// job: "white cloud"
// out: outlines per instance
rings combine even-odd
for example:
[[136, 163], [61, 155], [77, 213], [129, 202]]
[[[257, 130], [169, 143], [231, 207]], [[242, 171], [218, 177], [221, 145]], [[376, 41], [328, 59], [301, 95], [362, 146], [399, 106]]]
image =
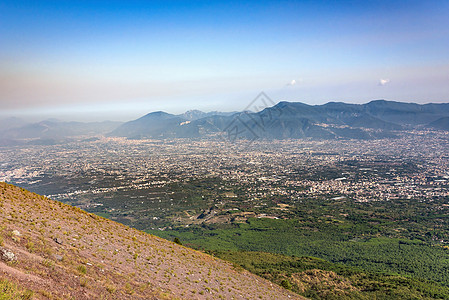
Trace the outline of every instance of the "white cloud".
[[300, 79], [292, 79], [288, 84], [287, 82], [286, 86], [294, 86], [300, 84], [302, 81], [301, 77]]
[[390, 79], [380, 79], [378, 85], [383, 86], [384, 86], [390, 82]]
[[297, 83], [295, 79], [291, 80], [287, 85], [292, 86], [296, 85]]

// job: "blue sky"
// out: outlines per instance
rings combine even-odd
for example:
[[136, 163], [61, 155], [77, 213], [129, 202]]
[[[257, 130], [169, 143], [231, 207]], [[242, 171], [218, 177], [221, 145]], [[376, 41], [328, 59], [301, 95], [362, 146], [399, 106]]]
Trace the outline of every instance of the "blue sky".
[[449, 102], [449, 1], [381, 1], [108, 1], [16, 1], [2, 0], [0, 4], [0, 91], [1, 115], [68, 118], [73, 119], [106, 119], [127, 120], [158, 109], [177, 114], [189, 109], [230, 111], [244, 109], [259, 92], [264, 91], [276, 102], [283, 100], [318, 104], [334, 101], [364, 103], [374, 99], [382, 99], [420, 103]]

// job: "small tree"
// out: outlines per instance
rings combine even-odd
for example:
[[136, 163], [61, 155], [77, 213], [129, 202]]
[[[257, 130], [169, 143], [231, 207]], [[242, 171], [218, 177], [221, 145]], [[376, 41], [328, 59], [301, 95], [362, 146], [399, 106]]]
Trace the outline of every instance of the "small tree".
[[177, 244], [182, 245], [182, 243], [179, 239], [178, 237], [175, 237], [173, 241], [173, 242]]
[[291, 283], [287, 280], [285, 279], [281, 281], [281, 286], [285, 288], [286, 289], [291, 289], [292, 287]]

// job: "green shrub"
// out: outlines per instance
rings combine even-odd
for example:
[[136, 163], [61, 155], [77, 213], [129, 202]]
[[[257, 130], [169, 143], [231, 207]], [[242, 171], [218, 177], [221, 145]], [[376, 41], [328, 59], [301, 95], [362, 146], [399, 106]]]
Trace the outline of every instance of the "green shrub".
[[87, 270], [85, 266], [83, 265], [79, 265], [77, 268], [78, 272], [80, 272], [82, 274], [86, 274], [87, 272]]
[[286, 289], [291, 289], [292, 287], [291, 283], [287, 280], [285, 279], [281, 281], [281, 286], [285, 288]]

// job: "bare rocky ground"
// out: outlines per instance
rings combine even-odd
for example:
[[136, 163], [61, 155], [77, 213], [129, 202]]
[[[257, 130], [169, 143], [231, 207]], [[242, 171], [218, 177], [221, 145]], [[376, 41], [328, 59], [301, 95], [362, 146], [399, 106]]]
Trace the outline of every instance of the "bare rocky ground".
[[77, 208], [57, 202], [5, 183], [0, 183], [0, 277], [16, 283], [21, 287], [33, 291], [33, 299], [300, 299], [299, 296], [231, 264], [208, 255], [85, 212]]

